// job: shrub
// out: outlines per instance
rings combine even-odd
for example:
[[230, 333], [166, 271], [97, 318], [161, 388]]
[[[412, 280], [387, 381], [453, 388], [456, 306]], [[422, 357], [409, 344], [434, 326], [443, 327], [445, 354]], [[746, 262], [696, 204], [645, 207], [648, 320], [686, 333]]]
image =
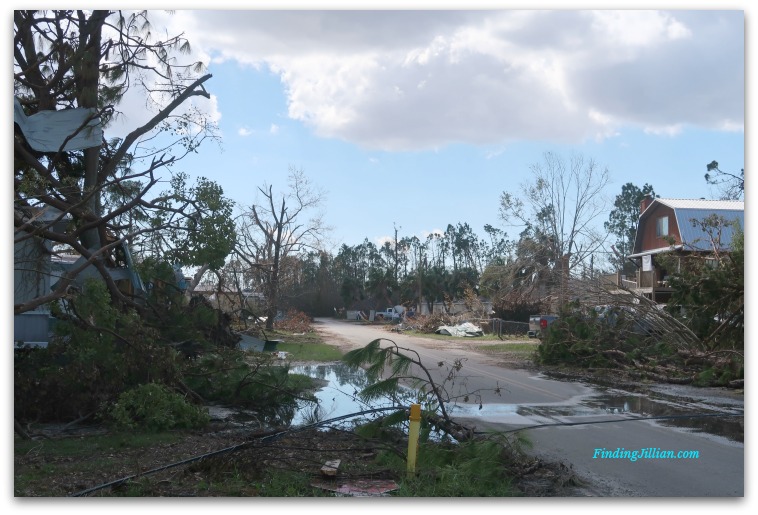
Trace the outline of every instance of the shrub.
[[122, 393], [115, 404], [108, 411], [108, 417], [110, 421], [116, 428], [125, 429], [134, 429], [139, 428], [154, 431], [160, 431], [183, 428], [188, 429], [201, 428], [209, 422], [209, 417], [205, 409], [188, 403], [183, 396], [171, 391], [163, 385], [152, 383], [148, 383]]
[[74, 420], [99, 410], [102, 406], [113, 402], [123, 392], [139, 384], [155, 381], [167, 384], [173, 383], [180, 374], [180, 363], [174, 350], [157, 342], [159, 335], [156, 330], [146, 326], [142, 318], [132, 311], [124, 312], [113, 308], [104, 283], [92, 280], [86, 283], [82, 292], [75, 298], [53, 307], [53, 311], [59, 318], [56, 328], [56, 335], [46, 349], [33, 349], [17, 352], [14, 361], [14, 412], [17, 419], [45, 422]]

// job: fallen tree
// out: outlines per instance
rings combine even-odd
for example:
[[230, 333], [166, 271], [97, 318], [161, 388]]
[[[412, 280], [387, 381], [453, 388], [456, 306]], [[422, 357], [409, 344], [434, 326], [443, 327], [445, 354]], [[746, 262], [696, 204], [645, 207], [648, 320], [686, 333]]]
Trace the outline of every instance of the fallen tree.
[[738, 348], [716, 349], [687, 324], [688, 320], [672, 309], [668, 309], [628, 289], [611, 288], [598, 282], [585, 282], [575, 285], [575, 291], [583, 291], [582, 295], [562, 308], [558, 320], [551, 325], [538, 349], [539, 360], [543, 364], [584, 368], [621, 370], [636, 378], [676, 384], [714, 385], [739, 387], [743, 374], [744, 353]]

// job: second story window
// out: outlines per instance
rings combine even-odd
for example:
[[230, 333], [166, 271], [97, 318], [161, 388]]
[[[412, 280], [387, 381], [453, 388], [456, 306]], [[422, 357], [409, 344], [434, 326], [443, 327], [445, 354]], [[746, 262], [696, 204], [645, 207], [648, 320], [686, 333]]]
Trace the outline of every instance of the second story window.
[[656, 237], [663, 237], [668, 236], [669, 232], [668, 231], [668, 216], [666, 216], [657, 218], [656, 231]]

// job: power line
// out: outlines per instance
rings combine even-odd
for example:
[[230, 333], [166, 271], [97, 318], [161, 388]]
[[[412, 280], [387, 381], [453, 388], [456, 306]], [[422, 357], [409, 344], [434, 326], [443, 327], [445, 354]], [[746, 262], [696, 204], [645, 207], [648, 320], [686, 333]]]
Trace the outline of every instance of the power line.
[[106, 483], [69, 495], [69, 497], [81, 497], [103, 489], [120, 485], [128, 481], [141, 477], [154, 474], [168, 469], [202, 460], [210, 457], [233, 452], [240, 450], [249, 446], [256, 442], [276, 440], [290, 434], [308, 430], [343, 420], [355, 417], [379, 412], [403, 410], [407, 408], [401, 406], [376, 408], [337, 417], [327, 420], [274, 433], [255, 440], [234, 445], [226, 448], [196, 456], [177, 462], [155, 468], [151, 470], [129, 476]]

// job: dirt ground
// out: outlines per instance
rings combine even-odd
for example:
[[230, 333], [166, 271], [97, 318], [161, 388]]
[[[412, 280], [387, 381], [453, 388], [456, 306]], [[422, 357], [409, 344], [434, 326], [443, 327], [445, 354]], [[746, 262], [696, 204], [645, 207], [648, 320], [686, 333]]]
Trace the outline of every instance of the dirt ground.
[[[26, 489], [13, 488], [15, 497], [87, 497], [108, 496], [171, 497], [219, 496], [252, 497], [265, 494], [259, 490], [266, 469], [307, 475], [322, 486], [314, 488], [313, 495], [331, 495], [327, 489], [332, 485], [370, 480], [401, 481], [391, 470], [377, 465], [374, 459], [379, 451], [394, 444], [367, 441], [351, 432], [340, 430], [321, 431], [314, 429], [283, 434], [272, 431], [254, 434], [228, 429], [225, 424], [216, 422], [203, 432], [184, 433], [179, 441], [141, 448], [93, 449], [84, 457], [50, 458], [39, 451], [45, 438], [58, 438], [62, 436], [48, 429], [39, 446], [23, 454], [15, 454], [14, 467], [16, 475], [38, 472], [39, 480], [30, 482]], [[583, 496], [583, 492], [572, 471], [564, 466], [530, 458], [514, 461], [512, 468], [515, 484], [523, 496]], [[339, 459], [341, 463], [336, 477], [325, 476], [320, 472], [325, 462]], [[92, 434], [91, 428], [85, 432], [70, 432], [66, 438], [79, 438], [84, 446]], [[396, 449], [401, 452], [406, 442], [395, 442]], [[56, 474], [44, 474], [54, 466]]]

